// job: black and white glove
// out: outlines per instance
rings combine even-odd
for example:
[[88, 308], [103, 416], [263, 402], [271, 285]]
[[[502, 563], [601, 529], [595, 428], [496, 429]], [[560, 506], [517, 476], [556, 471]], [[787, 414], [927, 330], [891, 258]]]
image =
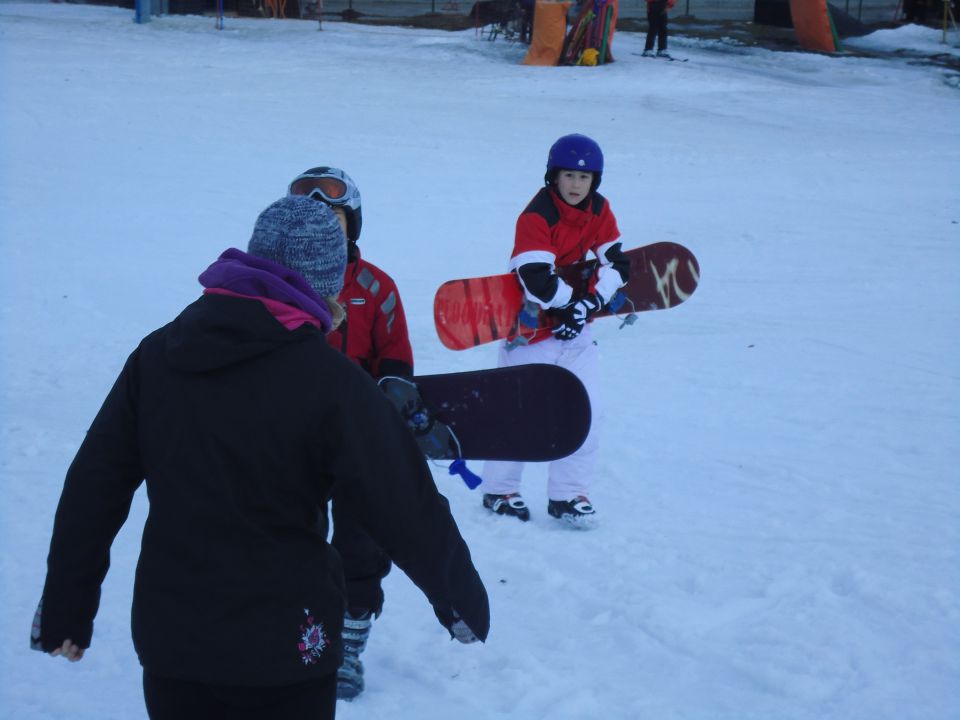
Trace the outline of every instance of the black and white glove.
[[549, 311], [559, 322], [552, 330], [553, 335], [558, 339], [564, 341], [573, 340], [581, 333], [587, 320], [601, 309], [603, 304], [601, 296], [595, 294], [591, 294]]
[[449, 631], [451, 635], [451, 639], [455, 639], [461, 643], [466, 644], [470, 644], [478, 641], [479, 639], [457, 612], [455, 609], [452, 612], [453, 623], [449, 626]]
[[439, 610], [434, 606], [433, 610], [441, 624], [445, 627], [450, 634], [450, 639], [460, 641], [465, 645], [476, 642], [480, 639], [458, 612], [452, 608]]

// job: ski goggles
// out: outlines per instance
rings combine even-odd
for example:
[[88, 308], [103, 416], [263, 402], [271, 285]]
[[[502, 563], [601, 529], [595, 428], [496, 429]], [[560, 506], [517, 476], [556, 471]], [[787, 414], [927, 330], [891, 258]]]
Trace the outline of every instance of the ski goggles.
[[346, 183], [341, 179], [330, 176], [300, 176], [290, 184], [290, 195], [301, 195], [336, 205], [345, 203], [348, 190]]

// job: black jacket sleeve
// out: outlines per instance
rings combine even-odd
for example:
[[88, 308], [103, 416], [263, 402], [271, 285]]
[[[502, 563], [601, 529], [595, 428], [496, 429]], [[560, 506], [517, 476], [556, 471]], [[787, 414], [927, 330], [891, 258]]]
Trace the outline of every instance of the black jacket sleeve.
[[135, 398], [137, 350], [130, 357], [93, 422], [67, 473], [55, 518], [53, 534], [47, 561], [48, 569], [42, 599], [42, 614], [40, 618], [40, 647], [48, 652], [60, 646], [67, 637], [84, 649], [90, 645], [94, 618], [98, 610], [101, 584], [109, 568], [111, 543], [128, 515], [133, 496], [142, 481], [137, 439], [137, 418]]
[[548, 304], [556, 295], [560, 280], [553, 268], [547, 263], [534, 262], [525, 264], [516, 269], [526, 292], [535, 297], [544, 305]]
[[630, 271], [630, 261], [623, 251], [621, 242], [616, 242], [607, 249], [602, 259], [613, 266], [614, 270], [619, 274], [623, 283], [628, 282]]
[[413, 377], [413, 366], [403, 361], [390, 358], [383, 358], [379, 364], [379, 372], [376, 378], [387, 376], [396, 376], [410, 379]]
[[484, 640], [489, 632], [489, 606], [486, 591], [445, 499], [437, 490], [425, 459], [408, 428], [374, 383], [365, 378], [351, 389], [352, 400], [349, 407], [343, 407], [337, 423], [340, 432], [329, 440], [338, 503], [346, 503], [371, 536], [426, 595], [441, 623], [449, 630], [454, 620], [454, 612], [459, 614], [479, 639]]

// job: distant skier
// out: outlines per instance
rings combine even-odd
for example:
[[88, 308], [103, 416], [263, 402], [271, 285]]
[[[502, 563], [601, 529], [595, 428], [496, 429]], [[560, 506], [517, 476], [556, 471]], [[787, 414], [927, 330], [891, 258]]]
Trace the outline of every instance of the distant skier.
[[[587, 497], [595, 470], [599, 444], [596, 428], [601, 412], [599, 385], [598, 352], [586, 321], [614, 298], [629, 276], [629, 262], [623, 255], [617, 224], [608, 201], [597, 192], [603, 171], [603, 155], [597, 142], [583, 135], [573, 134], [560, 137], [549, 150], [544, 187], [534, 197], [517, 220], [515, 242], [509, 268], [517, 274], [528, 301], [548, 311], [560, 321], [549, 339], [509, 349], [505, 343], [498, 354], [500, 367], [531, 363], [553, 363], [574, 372], [585, 385], [591, 400], [593, 424], [585, 443], [572, 455], [550, 463], [548, 481], [548, 514], [577, 527], [590, 527], [596, 511]], [[529, 509], [519, 492], [523, 463], [496, 461], [484, 464], [484, 506], [496, 513], [514, 516], [524, 521], [530, 519]], [[555, 269], [584, 260], [590, 252], [601, 262], [588, 295], [574, 298], [572, 288], [559, 278]]]
[[333, 212], [325, 204], [290, 195], [270, 205], [258, 218], [246, 253], [229, 248], [199, 278], [206, 292], [169, 324], [148, 335], [132, 353], [89, 430], [67, 474], [55, 520], [45, 585], [31, 634], [31, 647], [77, 661], [89, 646], [113, 540], [126, 518], [135, 492], [145, 478], [150, 506], [136, 574], [132, 618], [133, 642], [142, 666], [146, 709], [153, 720], [225, 717], [324, 720], [336, 716], [336, 672], [341, 663], [345, 586], [338, 556], [326, 543], [326, 503], [332, 493], [355, 514], [374, 539], [425, 593], [442, 625], [462, 643], [486, 639], [489, 626], [488, 598], [445, 499], [438, 493], [424, 457], [407, 427], [367, 374], [329, 346], [324, 336], [344, 318], [336, 302], [346, 266], [346, 240]]
[[[338, 168], [323, 166], [312, 168], [297, 176], [289, 185], [289, 194], [306, 196], [326, 204], [334, 211], [347, 238], [347, 261], [343, 287], [339, 295], [339, 302], [346, 312], [346, 320], [327, 336], [328, 342], [362, 367], [375, 379], [388, 375], [411, 377], [413, 373], [413, 357], [403, 305], [396, 284], [388, 274], [362, 257], [357, 244], [362, 226], [362, 204], [358, 187], [347, 173]], [[358, 656], [365, 648], [374, 618], [379, 617], [384, 603], [382, 581], [391, 569], [391, 560], [364, 528], [355, 511], [334, 496], [331, 506], [334, 526], [332, 544], [341, 556], [347, 588], [347, 608], [344, 620], [344, 661], [338, 673], [338, 697], [348, 700], [364, 690], [364, 667]]]
[[674, 8], [675, 0], [647, 0], [647, 12], [648, 28], [643, 56], [654, 57], [653, 49], [655, 41], [657, 45], [656, 57], [670, 58], [667, 48], [668, 40], [668, 10]]

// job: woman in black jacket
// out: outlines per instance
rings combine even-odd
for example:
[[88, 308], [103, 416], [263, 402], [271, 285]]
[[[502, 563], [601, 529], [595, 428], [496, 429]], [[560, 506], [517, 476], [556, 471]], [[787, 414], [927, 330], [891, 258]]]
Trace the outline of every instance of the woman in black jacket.
[[89, 645], [112, 540], [125, 520], [136, 488], [145, 480], [150, 506], [134, 583], [133, 642], [144, 670], [144, 696], [151, 718], [333, 718], [344, 609], [344, 582], [338, 558], [326, 542], [326, 503], [334, 489], [377, 542], [428, 597], [440, 622], [460, 641], [485, 640], [490, 623], [487, 595], [445, 500], [437, 491], [423, 456], [406, 426], [362, 369], [327, 344], [324, 337], [343, 314], [334, 301], [344, 274], [346, 241], [334, 215], [325, 204], [290, 195], [272, 204], [258, 218], [247, 252], [229, 249], [199, 277], [206, 292], [169, 324], [147, 336], [129, 358], [70, 466], [56, 515], [45, 586], [32, 633], [33, 647], [77, 661]]

